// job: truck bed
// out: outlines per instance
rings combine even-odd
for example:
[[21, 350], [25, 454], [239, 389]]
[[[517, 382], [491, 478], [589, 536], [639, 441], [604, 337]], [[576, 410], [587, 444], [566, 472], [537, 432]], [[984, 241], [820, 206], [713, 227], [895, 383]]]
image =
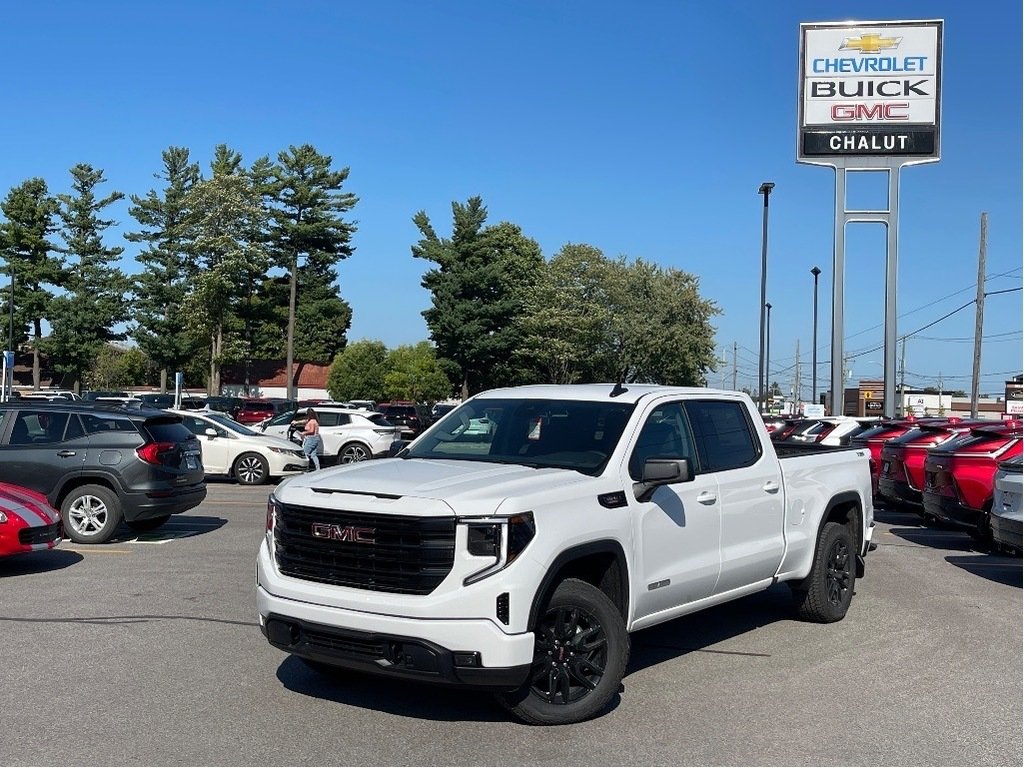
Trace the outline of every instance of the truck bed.
[[861, 449], [864, 447], [851, 445], [839, 446], [831, 446], [814, 443], [773, 443], [776, 453], [780, 460], [793, 457]]

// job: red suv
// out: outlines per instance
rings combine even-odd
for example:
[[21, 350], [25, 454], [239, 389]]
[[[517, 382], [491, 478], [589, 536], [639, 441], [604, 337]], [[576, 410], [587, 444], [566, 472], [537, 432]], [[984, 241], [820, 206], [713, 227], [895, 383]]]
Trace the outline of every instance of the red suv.
[[893, 502], [907, 502], [917, 506], [922, 503], [921, 490], [924, 484], [924, 466], [927, 450], [942, 444], [968, 431], [973, 427], [992, 422], [965, 421], [957, 416], [930, 423], [918, 422], [918, 428], [885, 442], [882, 447], [878, 487], [880, 497]]
[[988, 515], [993, 499], [994, 479], [998, 463], [1022, 454], [1022, 421], [1006, 421], [973, 428], [970, 432], [927, 452], [923, 501], [925, 515], [966, 529], [983, 541], [990, 537]]
[[919, 419], [913, 416], [908, 416], [904, 418], [881, 422], [850, 439], [850, 447], [870, 450], [869, 462], [872, 481], [872, 491], [875, 498], [879, 497], [879, 480], [882, 461], [881, 457], [883, 445], [887, 442], [918, 428], [921, 424], [936, 423], [945, 423], [946, 419]]

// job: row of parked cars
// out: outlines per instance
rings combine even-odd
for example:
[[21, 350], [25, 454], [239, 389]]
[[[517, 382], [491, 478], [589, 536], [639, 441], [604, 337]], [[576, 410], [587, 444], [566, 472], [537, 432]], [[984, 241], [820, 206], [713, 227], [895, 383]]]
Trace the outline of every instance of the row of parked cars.
[[175, 409], [158, 400], [142, 403], [125, 402], [119, 393], [104, 393], [88, 401], [80, 397], [21, 397], [0, 405], [0, 555], [51, 548], [65, 535], [78, 543], [108, 542], [122, 523], [138, 532], [155, 530], [173, 515], [197, 506], [205, 497], [208, 476], [223, 476], [250, 486], [309, 470], [309, 464], [299, 445], [307, 407], [315, 407], [320, 420], [325, 464], [357, 462], [387, 455], [433, 423], [429, 410], [414, 403], [251, 401], [240, 400], [235, 415], [244, 414], [246, 405], [265, 418], [247, 425], [213, 406], [231, 406], [230, 398], [207, 399], [198, 410]]
[[1022, 550], [1022, 421], [978, 421], [959, 417], [905, 418], [890, 420], [839, 417], [819, 419], [765, 419], [773, 441], [784, 443], [816, 442], [828, 445], [861, 447], [870, 450], [873, 490], [877, 499], [918, 511], [927, 522], [939, 522], [965, 530], [980, 542], [1020, 554]]

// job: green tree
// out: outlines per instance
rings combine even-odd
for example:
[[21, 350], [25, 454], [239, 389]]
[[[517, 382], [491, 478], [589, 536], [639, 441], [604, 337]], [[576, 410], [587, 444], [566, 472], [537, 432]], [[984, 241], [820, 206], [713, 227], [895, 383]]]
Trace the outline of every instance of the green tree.
[[412, 400], [418, 402], [434, 402], [451, 396], [452, 390], [451, 383], [438, 361], [434, 347], [427, 340], [414, 345], [404, 345], [397, 347], [389, 352], [386, 362], [387, 371], [384, 377], [384, 390], [386, 398], [397, 400]]
[[331, 398], [338, 401], [362, 399], [377, 401], [382, 401], [385, 397], [384, 381], [387, 370], [388, 349], [381, 341], [362, 340], [349, 345], [335, 357], [330, 367], [327, 385], [328, 392]]
[[527, 297], [544, 264], [537, 242], [523, 235], [519, 227], [507, 222], [484, 228], [487, 212], [480, 197], [472, 197], [464, 205], [453, 201], [453, 226], [451, 239], [438, 237], [424, 210], [418, 212], [413, 219], [422, 237], [412, 248], [412, 256], [434, 262], [437, 268], [426, 271], [421, 284], [432, 293], [432, 306], [423, 313], [439, 355], [455, 363], [458, 371], [458, 384], [465, 398], [473, 391], [496, 385], [518, 383], [524, 373], [512, 363], [515, 350], [521, 347], [522, 321]]
[[84, 381], [90, 389], [105, 390], [118, 390], [146, 383], [148, 363], [146, 355], [138, 348], [123, 349], [109, 344], [103, 346], [84, 377]]
[[125, 335], [113, 329], [127, 319], [129, 310], [128, 296], [129, 282], [121, 270], [111, 264], [124, 252], [121, 246], [108, 247], [103, 244], [103, 233], [116, 222], [99, 217], [103, 210], [125, 196], [117, 190], [102, 198], [96, 198], [96, 187], [106, 181], [101, 170], [86, 164], [78, 164], [71, 169], [73, 193], [58, 195], [58, 213], [61, 223], [60, 232], [65, 244], [59, 251], [66, 255], [61, 281], [66, 293], [54, 299], [51, 305], [51, 334], [45, 345], [53, 356], [53, 365], [56, 370], [70, 377], [77, 392], [84, 374], [106, 342], [123, 339]]
[[[57, 201], [49, 195], [46, 182], [39, 178], [33, 178], [12, 189], [0, 205], [6, 220], [0, 224], [0, 246], [4, 259], [4, 266], [0, 270], [9, 276], [14, 275], [14, 320], [13, 339], [8, 340], [12, 350], [27, 339], [26, 326], [32, 326], [33, 384], [37, 390], [41, 385], [40, 365], [40, 343], [42, 339], [42, 319], [48, 316], [53, 294], [46, 286], [58, 283], [60, 279], [60, 260], [52, 254], [56, 248], [49, 238], [57, 231], [54, 217], [57, 211]], [[4, 294], [3, 318], [10, 317], [10, 282]]]
[[706, 384], [705, 374], [715, 368], [714, 329], [709, 320], [720, 312], [715, 303], [699, 297], [699, 280], [693, 275], [674, 268], [662, 268], [638, 258], [629, 264], [621, 257], [614, 265], [610, 277], [611, 342], [618, 373], [616, 379], [684, 386], [702, 386]]
[[599, 249], [585, 244], [566, 244], [542, 269], [538, 280], [526, 300], [522, 343], [518, 355], [525, 366], [531, 366], [537, 371], [539, 380], [560, 384], [606, 380], [615, 367], [611, 360], [607, 336], [611, 325], [610, 300], [608, 296], [609, 276], [612, 266]]
[[644, 261], [608, 260], [599, 250], [590, 246], [569, 244], [548, 263], [529, 296], [519, 357], [534, 364], [544, 379], [553, 383], [612, 381], [635, 381], [680, 385], [702, 385], [715, 362], [714, 331], [709, 319], [719, 312], [714, 303], [700, 298], [696, 277], [674, 268], [664, 269]]
[[[333, 158], [318, 152], [312, 145], [304, 144], [278, 153], [276, 165], [263, 158], [253, 165], [251, 173], [263, 190], [271, 210], [272, 220], [270, 244], [275, 265], [286, 270], [290, 279], [287, 317], [286, 368], [289, 372], [287, 397], [293, 398], [295, 389], [293, 370], [298, 301], [306, 302], [307, 293], [323, 320], [336, 330], [342, 325], [347, 332], [348, 322], [342, 322], [348, 308], [337, 295], [326, 296], [337, 277], [334, 265], [354, 253], [350, 242], [356, 227], [342, 216], [359, 202], [354, 194], [342, 191], [350, 169], [332, 170]], [[345, 346], [343, 333], [336, 337], [320, 336], [321, 346], [312, 350], [315, 358], [330, 359]], [[307, 322], [318, 322], [307, 313]], [[300, 269], [300, 258], [305, 260]]]
[[195, 185], [186, 197], [188, 240], [192, 258], [198, 270], [184, 301], [185, 313], [190, 331], [198, 339], [202, 339], [209, 351], [209, 368], [208, 391], [212, 394], [220, 393], [220, 371], [222, 363], [243, 360], [247, 350], [240, 323], [231, 308], [249, 294], [253, 285], [264, 277], [269, 262], [265, 240], [267, 219], [260, 192], [250, 176], [242, 172], [225, 149], [214, 159], [214, 177]]
[[183, 303], [191, 278], [195, 277], [188, 255], [188, 224], [185, 204], [188, 194], [200, 180], [199, 164], [190, 162], [188, 148], [172, 146], [162, 153], [164, 172], [153, 175], [166, 183], [162, 197], [156, 190], [150, 190], [145, 197], [131, 196], [132, 206], [128, 211], [144, 229], [124, 235], [128, 241], [149, 244], [137, 257], [143, 268], [134, 280], [136, 326], [132, 334], [139, 345], [160, 369], [160, 387], [162, 392], [167, 392], [168, 370], [181, 370], [195, 352], [195, 344], [188, 332], [183, 314]]

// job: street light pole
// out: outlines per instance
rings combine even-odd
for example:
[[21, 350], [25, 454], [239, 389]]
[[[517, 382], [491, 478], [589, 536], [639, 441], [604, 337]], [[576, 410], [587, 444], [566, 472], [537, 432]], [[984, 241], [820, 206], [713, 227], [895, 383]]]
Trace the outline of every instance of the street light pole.
[[811, 270], [814, 280], [813, 307], [812, 355], [812, 400], [817, 405], [818, 399], [816, 382], [817, 378], [817, 336], [818, 314], [818, 280], [821, 270], [815, 265]]
[[764, 410], [765, 397], [764, 386], [764, 381], [767, 377], [767, 369], [765, 357], [765, 314], [767, 257], [769, 196], [775, 185], [771, 182], [765, 182], [760, 185], [758, 193], [763, 195], [762, 251], [761, 258], [761, 277], [759, 311], [760, 315], [759, 381], [758, 385], [759, 389], [760, 410]]
[[[769, 365], [770, 361], [770, 315], [772, 306], [770, 303], [766, 303], [767, 317], [765, 339], [766, 343], [765, 354], [765, 380], [766, 390], [770, 385]], [[766, 404], [769, 402], [767, 399]]]
[[6, 393], [6, 400], [13, 400], [13, 389], [14, 373], [13, 369], [14, 347], [14, 314], [15, 292], [15, 267], [13, 262], [8, 259], [11, 280], [9, 306], [9, 340], [7, 349], [11, 351], [11, 356], [10, 365], [8, 365], [7, 377], [3, 384], [3, 388]]

